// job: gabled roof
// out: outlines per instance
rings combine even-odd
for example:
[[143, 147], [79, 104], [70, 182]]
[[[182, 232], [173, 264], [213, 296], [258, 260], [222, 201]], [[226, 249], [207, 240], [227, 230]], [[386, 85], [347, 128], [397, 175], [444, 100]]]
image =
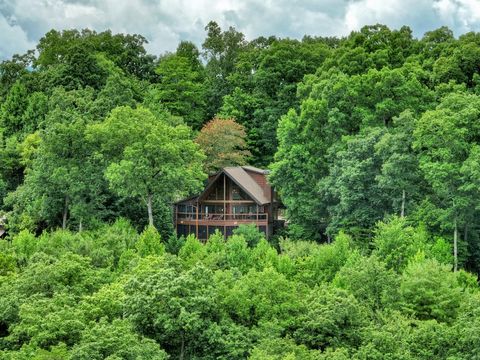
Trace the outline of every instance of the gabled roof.
[[209, 189], [215, 184], [222, 174], [224, 174], [229, 178], [244, 191], [259, 205], [270, 203], [270, 199], [268, 199], [260, 185], [249, 175], [247, 171], [251, 171], [265, 175], [269, 173], [268, 171], [249, 166], [241, 166], [237, 167], [227, 167], [218, 171], [210, 181], [202, 193], [195, 197], [191, 197], [177, 202], [177, 204], [180, 203], [197, 198], [198, 200], [202, 200], [207, 194]]
[[228, 167], [223, 169], [223, 172], [232, 180], [244, 191], [259, 205], [263, 205], [269, 203], [270, 201], [265, 195], [263, 190], [258, 183], [254, 181], [250, 175], [245, 171], [243, 167]]

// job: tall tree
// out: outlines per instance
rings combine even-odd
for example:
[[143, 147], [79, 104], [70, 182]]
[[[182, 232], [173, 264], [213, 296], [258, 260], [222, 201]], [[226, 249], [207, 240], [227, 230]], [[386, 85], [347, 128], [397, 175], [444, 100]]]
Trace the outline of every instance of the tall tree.
[[381, 158], [376, 155], [374, 149], [376, 144], [385, 133], [385, 129], [377, 128], [370, 130], [366, 129], [363, 133], [353, 137], [345, 137], [340, 145], [332, 147], [333, 154], [329, 175], [319, 182], [319, 191], [323, 199], [328, 205], [329, 223], [326, 231], [330, 236], [334, 236], [342, 229], [350, 229], [348, 231], [362, 231], [372, 228], [375, 223], [383, 218], [384, 214], [391, 211], [387, 196], [378, 185], [376, 178], [380, 173], [381, 165]]
[[426, 179], [431, 185], [438, 199], [438, 204], [444, 215], [444, 227], [451, 229], [453, 234], [454, 252], [454, 270], [458, 269], [458, 246], [461, 227], [466, 241], [468, 228], [472, 226], [472, 222], [475, 217], [475, 205], [478, 201], [478, 193], [472, 193], [464, 190], [471, 189], [467, 181], [472, 179], [463, 175], [473, 163], [468, 162], [470, 152], [474, 157], [475, 149], [471, 147], [480, 140], [480, 128], [478, 121], [480, 114], [478, 108], [480, 101], [479, 96], [464, 94], [452, 94], [444, 99], [435, 110], [426, 112], [418, 121], [414, 133], [414, 147], [420, 151], [420, 166]]
[[210, 21], [205, 28], [207, 32], [207, 37], [202, 45], [203, 51], [203, 55], [207, 62], [206, 67], [206, 81], [207, 97], [209, 101], [207, 109], [207, 118], [211, 118], [216, 115], [221, 106], [222, 98], [232, 90], [227, 80], [228, 76], [235, 71], [235, 64], [239, 55], [244, 49], [247, 44], [243, 34], [232, 27], [224, 32], [216, 22]]
[[[379, 214], [391, 212], [390, 207], [384, 208], [385, 195], [376, 184], [375, 174], [379, 175], [381, 160], [375, 153], [375, 143], [380, 139], [375, 128], [381, 128], [381, 133], [392, 127], [393, 119], [408, 108], [415, 114], [419, 114], [431, 107], [434, 99], [433, 94], [420, 80], [422, 76], [422, 70], [417, 66], [409, 64], [397, 69], [370, 70], [366, 74], [351, 76], [333, 70], [327, 79], [323, 75], [309, 76], [298, 87], [298, 92], [302, 100], [299, 112], [291, 110], [280, 120], [278, 132], [279, 147], [272, 165], [271, 181], [279, 190], [292, 221], [302, 226], [309, 236], [320, 237], [333, 218], [345, 222], [349, 216], [341, 220], [343, 212], [336, 213], [343, 205], [346, 212], [351, 204], [363, 214], [357, 224], [372, 225], [383, 217]], [[353, 198], [362, 199], [366, 206], [357, 206]], [[335, 195], [330, 198], [322, 198], [318, 189], [325, 189], [324, 195]], [[339, 185], [328, 188], [328, 178]], [[341, 224], [332, 224], [331, 231], [338, 230]], [[342, 165], [343, 160], [351, 166], [351, 172]], [[350, 181], [359, 188], [347, 186]], [[336, 175], [327, 176], [337, 171]], [[351, 220], [356, 223], [354, 215]], [[351, 136], [342, 140], [343, 136]], [[337, 204], [329, 208], [329, 204]]]
[[158, 198], [165, 202], [169, 202], [183, 195], [199, 189], [205, 176], [202, 170], [202, 161], [204, 157], [197, 145], [193, 142], [190, 128], [184, 125], [174, 127], [156, 117], [148, 110], [141, 107], [134, 109], [127, 107], [118, 107], [101, 123], [90, 126], [88, 130], [88, 137], [98, 144], [100, 153], [108, 164], [105, 174], [112, 190], [120, 196], [126, 198], [132, 197], [138, 199], [142, 199], [146, 205], [149, 225], [154, 226], [153, 207], [154, 199]]
[[382, 163], [380, 173], [375, 177], [381, 190], [391, 195], [392, 210], [397, 214], [403, 217], [413, 210], [415, 206], [425, 195], [429, 193], [428, 185], [424, 181], [422, 174], [419, 170], [418, 157], [416, 153], [413, 149], [413, 132], [415, 125], [415, 119], [411, 111], [408, 110], [393, 119], [393, 127], [385, 134], [381, 137], [375, 147], [375, 154], [380, 157]]
[[20, 55], [17, 54], [13, 55], [12, 59], [2, 61], [0, 64], [0, 98], [3, 99], [6, 94], [10, 89], [19, 79], [23, 78], [28, 75], [28, 67], [32, 65], [32, 63], [35, 59], [33, 50], [29, 50], [26, 54]]
[[203, 68], [199, 67], [195, 60], [184, 55], [172, 54], [162, 58], [155, 71], [159, 78], [157, 83], [151, 86], [149, 97], [153, 97], [153, 101], [160, 103], [174, 115], [183, 117], [185, 122], [196, 129], [199, 129], [205, 119], [205, 106], [206, 104]]
[[[88, 114], [92, 101], [92, 91], [78, 91], [66, 92], [62, 89], [58, 89], [52, 96], [50, 106], [54, 109], [46, 116], [44, 128], [39, 132], [39, 143], [32, 148], [33, 153], [24, 160], [29, 165], [26, 170], [25, 183], [17, 191], [16, 196], [22, 212], [33, 217], [34, 221], [42, 221], [52, 227], [61, 225], [64, 230], [68, 226], [70, 218], [81, 228], [85, 224], [90, 224], [103, 217], [100, 213], [104, 210], [103, 201], [104, 186], [102, 177], [97, 175], [101, 169], [101, 165], [91, 157], [92, 148], [85, 140], [84, 132], [91, 119]], [[32, 194], [38, 207], [31, 207], [28, 198], [23, 201], [23, 194]], [[22, 214], [16, 214], [21, 218]], [[26, 140], [31, 141], [28, 136]]]
[[246, 143], [245, 139], [246, 135], [244, 128], [232, 119], [227, 119], [215, 118], [204, 125], [204, 126], [197, 136], [196, 141], [199, 145], [206, 155], [205, 164], [205, 170], [209, 173], [214, 172], [224, 167], [228, 166], [245, 165], [250, 154], [246, 147]]
[[224, 116], [233, 117], [246, 128], [248, 136], [247, 140], [249, 148], [253, 155], [253, 162], [258, 165], [265, 166], [271, 162], [277, 146], [276, 131], [279, 119], [284, 114], [291, 108], [297, 109], [299, 100], [296, 95], [297, 83], [301, 81], [306, 74], [314, 73], [329, 54], [329, 49], [323, 42], [271, 39], [261, 43], [252, 42], [238, 57], [235, 72], [230, 75], [228, 80], [234, 90], [224, 97], [221, 112]]
[[[92, 56], [99, 53], [103, 53], [109, 59], [122, 69], [127, 74], [132, 75], [140, 79], [151, 79], [153, 75], [155, 57], [146, 53], [144, 46], [148, 41], [142, 36], [135, 34], [114, 34], [109, 30], [99, 33], [86, 29], [81, 31], [75, 30], [65, 30], [63, 31], [51, 30], [41, 38], [37, 46], [38, 56], [33, 65], [41, 69], [59, 65], [73, 65], [72, 60], [80, 58], [78, 57], [72, 58], [79, 50], [83, 59], [86, 55]], [[91, 74], [83, 74], [86, 76], [91, 76]]]

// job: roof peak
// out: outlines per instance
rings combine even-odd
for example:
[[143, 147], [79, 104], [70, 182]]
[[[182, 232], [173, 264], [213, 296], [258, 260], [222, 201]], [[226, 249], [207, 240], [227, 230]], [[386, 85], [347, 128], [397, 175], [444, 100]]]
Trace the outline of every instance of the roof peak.
[[220, 172], [224, 170], [225, 169], [229, 169], [240, 168], [244, 170], [266, 175], [270, 173], [270, 171], [265, 169], [261, 169], [253, 166], [247, 165], [243, 165], [245, 166], [231, 166], [225, 167], [219, 170], [218, 172]]
[[205, 189], [199, 195], [184, 199], [176, 203], [195, 199], [200, 200], [208, 190], [217, 180], [222, 174], [226, 175], [251, 197], [257, 204], [262, 205], [270, 202], [271, 201], [266, 194], [265, 196], [264, 190], [257, 182], [254, 178], [252, 172], [263, 175], [268, 175], [270, 171], [247, 165], [245, 166], [230, 166], [221, 168], [215, 173], [210, 175], [208, 183]]
[[269, 201], [263, 192], [263, 190], [255, 180], [248, 174], [247, 170], [250, 170], [242, 166], [235, 167], [226, 167], [221, 170], [234, 181], [241, 188], [256, 202], [260, 205], [262, 205], [269, 202]]

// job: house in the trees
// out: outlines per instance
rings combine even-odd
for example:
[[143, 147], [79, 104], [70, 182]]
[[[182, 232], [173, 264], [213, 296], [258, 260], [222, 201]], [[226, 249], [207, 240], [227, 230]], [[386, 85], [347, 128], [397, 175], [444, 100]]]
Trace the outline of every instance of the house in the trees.
[[274, 190], [267, 181], [268, 171], [249, 166], [241, 166], [237, 167], [226, 167], [209, 177], [207, 185], [201, 194], [176, 203], [174, 207], [175, 226], [178, 236], [192, 234], [202, 241], [207, 240], [217, 229], [226, 236], [230, 236], [235, 228], [242, 224], [254, 224], [268, 237], [283, 223], [277, 219], [280, 204]]

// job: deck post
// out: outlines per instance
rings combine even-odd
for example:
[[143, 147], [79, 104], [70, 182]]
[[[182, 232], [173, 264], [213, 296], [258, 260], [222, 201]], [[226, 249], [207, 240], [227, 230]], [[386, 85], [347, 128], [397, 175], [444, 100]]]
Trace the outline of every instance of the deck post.
[[224, 184], [224, 192], [223, 196], [224, 202], [224, 212], [223, 216], [224, 230], [224, 239], [226, 239], [226, 222], [227, 218], [226, 199], [226, 176], [224, 172], [223, 176]]
[[176, 234], [178, 237], [178, 207], [176, 203], [174, 206], [175, 210], [174, 218], [175, 220], [174, 219], [175, 229]]
[[198, 206], [199, 204], [197, 199], [196, 206], [196, 237], [198, 240], [198, 235], [199, 231], [198, 226], [199, 228], [199, 218], [198, 220], [199, 215]]
[[226, 176], [224, 173], [223, 177], [224, 182], [223, 186], [224, 184], [224, 192], [223, 196], [224, 202], [224, 220], [226, 220], [227, 209], [226, 208]]
[[265, 214], [267, 214], [267, 218], [264, 220], [267, 220], [267, 225], [265, 229], [265, 236], [267, 239], [267, 241], [270, 237], [270, 223], [268, 219], [268, 212]]

